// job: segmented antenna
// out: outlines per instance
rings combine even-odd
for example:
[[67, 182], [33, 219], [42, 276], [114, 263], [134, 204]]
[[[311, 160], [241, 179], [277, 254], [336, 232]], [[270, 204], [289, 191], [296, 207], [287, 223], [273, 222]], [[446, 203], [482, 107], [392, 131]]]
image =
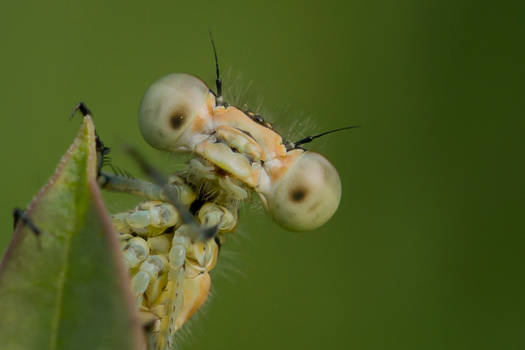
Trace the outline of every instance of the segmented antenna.
[[209, 35], [213, 50], [214, 54], [216, 69], [216, 86], [217, 90], [216, 97], [216, 101], [217, 105], [224, 105], [224, 100], [222, 94], [222, 81], [220, 77], [219, 65], [217, 53], [216, 48], [212, 34], [211, 30], [209, 30]]
[[308, 143], [319, 137], [332, 133], [344, 130], [346, 130], [361, 127], [358, 125], [353, 125], [355, 126], [351, 126], [330, 130], [316, 135], [310, 136], [308, 136], [294, 143], [290, 143], [290, 145], [289, 149], [299, 148], [297, 147], [301, 145]]

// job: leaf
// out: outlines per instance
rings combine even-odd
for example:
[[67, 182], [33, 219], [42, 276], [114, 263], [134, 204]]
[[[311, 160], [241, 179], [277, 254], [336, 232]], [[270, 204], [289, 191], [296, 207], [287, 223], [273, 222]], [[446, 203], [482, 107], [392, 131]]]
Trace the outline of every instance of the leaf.
[[127, 273], [123, 265], [118, 240], [105, 209], [96, 180], [96, 169], [95, 128], [90, 117], [86, 116], [78, 135], [61, 161], [54, 175], [29, 205], [26, 215], [43, 233], [38, 237], [25, 225], [19, 224], [0, 265], [0, 348], [9, 350], [28, 349], [145, 349], [143, 335], [130, 291]]

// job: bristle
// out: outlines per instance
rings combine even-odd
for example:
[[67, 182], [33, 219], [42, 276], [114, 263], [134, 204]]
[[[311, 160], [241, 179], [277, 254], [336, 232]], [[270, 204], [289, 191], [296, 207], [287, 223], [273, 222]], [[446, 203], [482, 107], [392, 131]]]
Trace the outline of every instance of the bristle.
[[311, 117], [305, 117], [302, 113], [298, 112], [296, 106], [286, 105], [279, 107], [270, 109], [263, 104], [264, 99], [262, 96], [252, 92], [252, 83], [244, 81], [242, 74], [238, 73], [233, 73], [231, 69], [227, 69], [224, 80], [224, 94], [226, 102], [230, 105], [235, 106], [244, 111], [250, 111], [261, 116], [264, 120], [272, 125], [272, 129], [279, 133], [285, 140], [296, 140], [308, 135], [315, 133], [318, 128]]
[[135, 179], [135, 178], [131, 173], [127, 171], [122, 168], [112, 165], [114, 164], [108, 163], [110, 164], [107, 164], [114, 174], [128, 179]]
[[214, 274], [215, 273], [223, 278], [232, 284], [236, 284], [236, 279], [240, 278], [244, 280], [247, 279], [247, 275], [244, 270], [250, 267], [249, 258], [240, 254], [230, 251], [225, 252], [221, 250], [221, 261], [214, 270]]
[[228, 104], [244, 109], [248, 104], [248, 100], [250, 100], [250, 92], [252, 83], [244, 81], [244, 79], [241, 73], [234, 73], [230, 67], [226, 72], [225, 77], [223, 80], [224, 84], [223, 89], [223, 95], [225, 96], [225, 100]]
[[314, 119], [295, 113], [293, 119], [288, 121], [289, 122], [288, 126], [283, 128], [283, 134], [282, 134], [287, 141], [291, 141], [300, 139], [308, 135], [314, 134], [318, 130], [318, 126]]

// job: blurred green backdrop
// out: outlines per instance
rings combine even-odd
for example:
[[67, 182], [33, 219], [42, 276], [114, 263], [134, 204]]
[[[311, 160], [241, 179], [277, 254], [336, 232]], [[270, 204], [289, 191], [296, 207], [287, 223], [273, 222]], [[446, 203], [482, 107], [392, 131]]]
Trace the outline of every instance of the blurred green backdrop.
[[[344, 188], [341, 205], [333, 220], [315, 232], [294, 235], [279, 228], [260, 210], [244, 209], [238, 240], [231, 240], [213, 278], [214, 294], [184, 343], [184, 349], [524, 349], [525, 341], [524, 225], [521, 219], [525, 207], [523, 143], [525, 96], [524, 1], [509, 2], [490, 7], [478, 1], [394, 1], [250, 2], [246, 1], [186, 2], [98, 1], [26, 1], [3, 3], [0, 10], [2, 137], [2, 178], [0, 252], [6, 247], [12, 231], [11, 208], [24, 207], [49, 177], [76, 133], [80, 121], [67, 122], [67, 115], [77, 101], [85, 101], [93, 112], [98, 131], [106, 143], [114, 147], [113, 163], [138, 174], [132, 163], [117, 147], [127, 142], [137, 146], [168, 172], [177, 160], [150, 149], [141, 138], [136, 123], [137, 104], [148, 85], [164, 74], [179, 71], [194, 73], [212, 84], [215, 75], [207, 30], [214, 33], [223, 70], [243, 75], [244, 86], [252, 83], [245, 102], [255, 104], [262, 95], [267, 118], [286, 131], [295, 119], [310, 120], [310, 127], [297, 126], [293, 133], [303, 135], [359, 122], [363, 128], [321, 139], [310, 146], [326, 155], [339, 170]], [[112, 211], [131, 206], [136, 200], [123, 195], [108, 195], [108, 206]], [[226, 75], [224, 85], [239, 83]]]

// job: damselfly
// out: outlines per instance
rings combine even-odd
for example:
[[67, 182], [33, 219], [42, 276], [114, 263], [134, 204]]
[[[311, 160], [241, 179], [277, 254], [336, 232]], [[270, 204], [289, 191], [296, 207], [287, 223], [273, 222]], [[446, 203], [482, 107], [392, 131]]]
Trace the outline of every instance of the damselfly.
[[221, 245], [237, 225], [239, 206], [253, 192], [258, 194], [263, 204], [276, 222], [284, 228], [295, 231], [312, 230], [324, 224], [336, 212], [341, 196], [341, 182], [336, 170], [328, 160], [318, 153], [306, 150], [301, 146], [326, 133], [305, 138], [296, 142], [285, 141], [273, 127], [260, 116], [228, 104], [222, 97], [222, 86], [216, 52], [214, 47], [217, 76], [215, 93], [198, 77], [184, 73], [170, 74], [156, 81], [145, 93], [139, 109], [139, 127], [146, 141], [157, 149], [175, 153], [186, 152], [193, 155], [186, 168], [167, 179], [163, 178], [135, 153], [137, 159], [155, 181], [148, 182], [117, 174], [100, 173], [99, 182], [104, 189], [128, 192], [148, 199], [130, 211], [113, 215], [114, 225], [120, 234], [124, 258], [132, 279], [132, 288], [145, 325], [149, 327], [150, 348], [158, 350], [172, 349], [174, 334], [207, 299], [211, 283], [209, 273], [215, 266]]

